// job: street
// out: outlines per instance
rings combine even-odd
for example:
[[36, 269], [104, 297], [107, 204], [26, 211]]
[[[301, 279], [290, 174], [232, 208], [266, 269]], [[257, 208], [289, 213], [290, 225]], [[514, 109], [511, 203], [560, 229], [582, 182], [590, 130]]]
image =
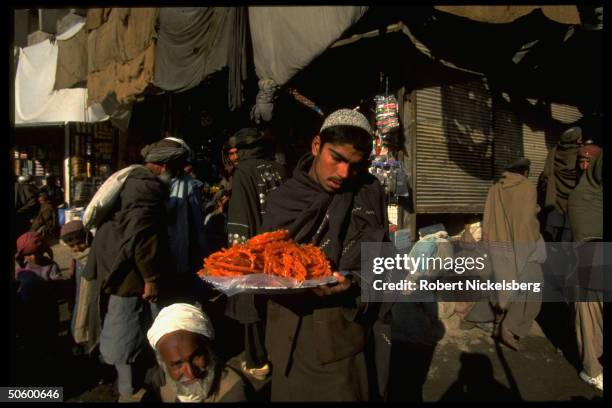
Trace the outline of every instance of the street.
[[[488, 333], [477, 327], [467, 330], [460, 328], [458, 315], [443, 320], [445, 334], [436, 346], [422, 391], [424, 401], [489, 401], [493, 402], [522, 401], [602, 401], [602, 394], [579, 379], [577, 370], [553, 345], [545, 336], [538, 325], [534, 324], [529, 335], [522, 343], [524, 351], [516, 352], [495, 344]], [[13, 375], [15, 385], [30, 386], [63, 386], [65, 402], [116, 402], [117, 395], [113, 387], [113, 369], [108, 367], [103, 373], [96, 362], [85, 356], [73, 357], [70, 352], [71, 344], [68, 336], [69, 316], [67, 303], [59, 304], [62, 323], [58, 344], [58, 353], [36, 364], [34, 371], [26, 364], [17, 364], [16, 371]], [[241, 334], [240, 328], [230, 322], [226, 333], [231, 339], [220, 344], [229, 344], [228, 350], [218, 351], [222, 358], [229, 358], [229, 365], [239, 368], [239, 355], [234, 354], [239, 346], [235, 341]], [[62, 269], [67, 269], [71, 254], [67, 247], [58, 244], [52, 248], [57, 262]], [[393, 366], [399, 378], [407, 383], [411, 381], [411, 361], [396, 361]], [[253, 380], [254, 398], [264, 402], [269, 394], [269, 383]], [[16, 361], [27, 362], [27, 356], [21, 356], [18, 351]], [[103, 376], [105, 381], [99, 384]]]

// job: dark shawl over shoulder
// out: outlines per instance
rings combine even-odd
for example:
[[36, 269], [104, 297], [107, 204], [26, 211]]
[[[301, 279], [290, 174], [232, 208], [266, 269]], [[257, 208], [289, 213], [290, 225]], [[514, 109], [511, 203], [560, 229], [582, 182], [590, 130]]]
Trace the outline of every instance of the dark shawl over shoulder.
[[[164, 202], [168, 194], [168, 189], [151, 171], [144, 167], [133, 170], [125, 181], [117, 206], [117, 210], [110, 219], [102, 224], [95, 235], [83, 276], [86, 280], [95, 280], [97, 285], [96, 296], [91, 299], [94, 303], [90, 309], [95, 315], [90, 320], [94, 327], [90, 327], [90, 333], [94, 333], [94, 341], [97, 341], [104, 307], [100, 303], [100, 294], [118, 294], [119, 289], [126, 290], [122, 285], [127, 279], [138, 284], [128, 289], [135, 293], [123, 293], [124, 296], [134, 296], [142, 293], [144, 282], [157, 279], [164, 267], [165, 252], [163, 242], [167, 237]], [[136, 250], [143, 242], [155, 237], [159, 239], [152, 247], [152, 252], [148, 257], [149, 270], [140, 270], [135, 263]]]
[[239, 147], [239, 153], [240, 161], [235, 170], [232, 180], [232, 195], [229, 203], [228, 214], [228, 232], [230, 244], [234, 242], [242, 242], [259, 233], [263, 216], [266, 212], [267, 198], [268, 194], [286, 180], [286, 172], [283, 166], [273, 160], [273, 154], [261, 141], [251, 146]]
[[[292, 178], [271, 193], [268, 198], [267, 213], [263, 220], [262, 231], [271, 231], [283, 228], [288, 229], [292, 238], [299, 243], [313, 243], [321, 248], [332, 263], [333, 269], [339, 271], [353, 271], [359, 284], [361, 242], [376, 242], [387, 241], [388, 224], [383, 191], [377, 179], [368, 174], [363, 174], [342, 192], [331, 194], [322, 189], [308, 174], [314, 159], [309, 153], [300, 160]], [[314, 337], [303, 341], [314, 348], [317, 358], [314, 364], [325, 364], [340, 361], [363, 351], [367, 327], [376, 317], [378, 309], [361, 302], [359, 285], [354, 285], [350, 290], [334, 296], [318, 297], [310, 293], [274, 297], [269, 305], [266, 344], [272, 362], [280, 373], [287, 370], [294, 351], [296, 339], [302, 335]]]
[[[230, 146], [233, 142], [238, 149], [239, 161], [232, 178], [232, 191], [228, 211], [228, 223], [227, 227], [229, 244], [242, 243], [260, 232], [262, 219], [266, 212], [267, 195], [286, 180], [286, 172], [284, 166], [274, 161], [274, 156], [270, 145], [264, 140], [256, 129], [248, 128], [242, 130], [230, 138]], [[244, 323], [252, 323], [260, 320], [260, 316], [254, 305], [254, 294], [239, 294], [228, 299], [226, 311], [227, 315]]]
[[292, 178], [269, 195], [266, 216], [263, 221], [262, 232], [271, 231], [283, 228], [288, 229], [291, 237], [298, 243], [313, 243], [321, 247], [331, 261], [335, 270], [348, 271], [358, 271], [360, 267], [361, 242], [380, 242], [387, 239], [388, 225], [383, 190], [378, 180], [368, 173], [360, 174], [356, 180], [343, 191], [335, 194], [328, 193], [307, 174], [313, 162], [313, 155], [307, 154], [299, 162]]

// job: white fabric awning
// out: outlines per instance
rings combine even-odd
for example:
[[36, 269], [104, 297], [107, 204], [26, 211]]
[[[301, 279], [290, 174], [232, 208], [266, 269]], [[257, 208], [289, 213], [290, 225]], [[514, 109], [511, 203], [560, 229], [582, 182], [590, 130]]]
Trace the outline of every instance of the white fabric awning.
[[[15, 124], [26, 124], [56, 122], [83, 122], [92, 123], [108, 120], [108, 116], [98, 103], [87, 108], [87, 88], [64, 89], [53, 91], [56, 71], [58, 50], [57, 42], [48, 39], [35, 45], [19, 49], [19, 57], [15, 80]], [[78, 23], [56, 38], [56, 40], [65, 40], [70, 38], [84, 27], [84, 23]]]

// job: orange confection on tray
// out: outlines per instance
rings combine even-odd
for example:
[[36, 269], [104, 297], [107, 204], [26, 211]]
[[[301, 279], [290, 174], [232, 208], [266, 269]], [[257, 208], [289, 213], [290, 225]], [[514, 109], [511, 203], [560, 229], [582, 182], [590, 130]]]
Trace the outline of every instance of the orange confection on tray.
[[247, 274], [262, 273], [291, 278], [300, 281], [319, 277], [333, 275], [329, 262], [322, 251], [312, 244], [300, 245], [291, 240], [287, 230], [277, 230], [277, 231], [260, 234], [250, 239], [245, 244], [234, 244], [230, 249], [223, 249], [210, 255], [204, 262], [204, 268], [198, 272], [199, 276], [237, 277]]

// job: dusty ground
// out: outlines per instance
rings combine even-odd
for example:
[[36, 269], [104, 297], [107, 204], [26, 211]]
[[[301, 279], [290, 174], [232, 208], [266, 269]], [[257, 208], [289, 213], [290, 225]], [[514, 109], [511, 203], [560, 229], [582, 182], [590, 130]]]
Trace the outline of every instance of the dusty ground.
[[[529, 337], [523, 340], [524, 351], [516, 352], [495, 344], [489, 334], [477, 327], [469, 330], [459, 329], [459, 320], [456, 315], [443, 321], [445, 330], [444, 336], [435, 347], [422, 390], [423, 401], [572, 401], [601, 400], [602, 394], [579, 380], [577, 366], [571, 364], [556, 348], [537, 325], [533, 327]], [[66, 303], [59, 303], [62, 326], [55, 353], [45, 356], [42, 360], [30, 361], [23, 351], [17, 346], [11, 368], [11, 385], [32, 386], [63, 386], [65, 402], [114, 402], [117, 397], [113, 388], [114, 374], [112, 370], [85, 356], [71, 356], [71, 341], [68, 335], [69, 311]], [[225, 327], [226, 339], [221, 355], [237, 368], [242, 333], [240, 327], [218, 316], [217, 334], [221, 332], [221, 327]], [[409, 357], [399, 357], [402, 361], [396, 361], [395, 368], [398, 377], [408, 385], [413, 380], [411, 370], [413, 363]], [[71, 256], [66, 247], [57, 244], [54, 248], [56, 260], [62, 268], [67, 268]], [[269, 383], [254, 381], [257, 400], [266, 400], [269, 395]], [[222, 316], [219, 308], [211, 310], [212, 315]]]

